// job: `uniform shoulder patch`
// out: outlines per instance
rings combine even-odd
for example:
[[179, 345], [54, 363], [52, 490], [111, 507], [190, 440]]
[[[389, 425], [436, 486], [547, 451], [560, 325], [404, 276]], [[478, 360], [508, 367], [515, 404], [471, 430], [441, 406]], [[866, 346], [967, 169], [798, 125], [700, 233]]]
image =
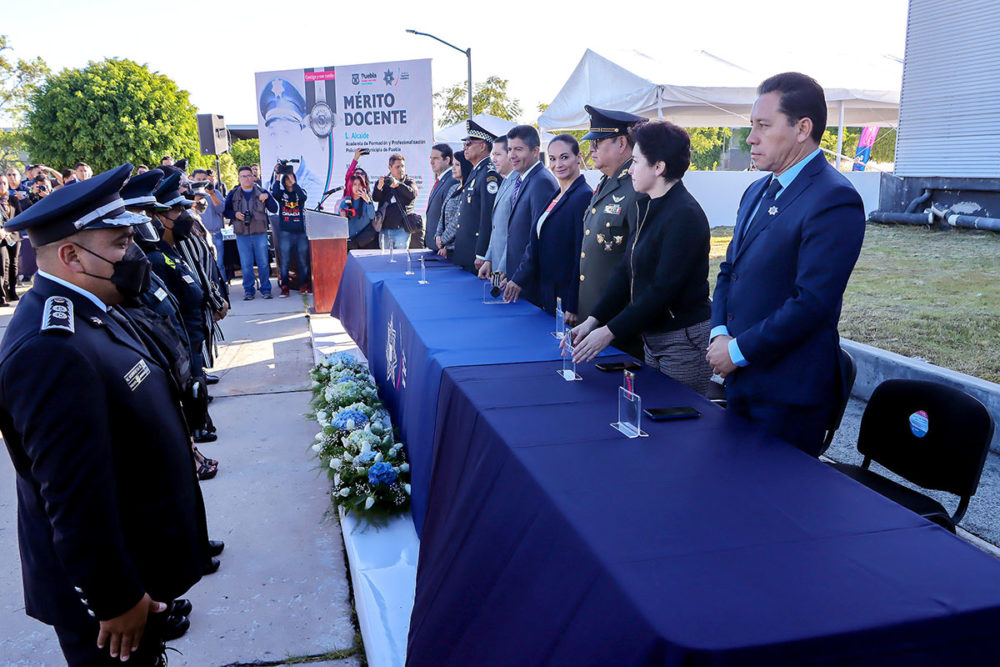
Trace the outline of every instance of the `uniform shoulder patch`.
[[71, 334], [75, 333], [73, 304], [71, 300], [65, 297], [53, 296], [47, 299], [44, 306], [41, 328], [41, 332]]
[[493, 174], [486, 177], [486, 189], [489, 194], [494, 195], [498, 192], [499, 186], [499, 181], [497, 176]]

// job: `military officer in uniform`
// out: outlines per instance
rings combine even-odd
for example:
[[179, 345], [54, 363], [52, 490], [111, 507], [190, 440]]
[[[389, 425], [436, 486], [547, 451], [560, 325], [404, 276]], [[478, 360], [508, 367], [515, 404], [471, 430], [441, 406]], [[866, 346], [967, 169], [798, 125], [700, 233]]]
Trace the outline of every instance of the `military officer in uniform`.
[[484, 261], [489, 244], [492, 227], [492, 216], [494, 201], [503, 178], [497, 171], [489, 155], [496, 136], [470, 119], [466, 121], [468, 136], [463, 140], [465, 157], [474, 167], [464, 184], [452, 259], [454, 263], [475, 274]]
[[603, 290], [614, 269], [622, 259], [634, 215], [636, 195], [628, 172], [632, 162], [632, 141], [628, 133], [630, 126], [644, 119], [631, 113], [599, 109], [588, 105], [584, 107], [590, 116], [590, 130], [582, 139], [591, 141], [591, 157], [595, 166], [603, 175], [585, 212], [583, 245], [581, 251], [578, 319], [581, 323], [590, 315], [603, 294]]
[[204, 556], [202, 502], [180, 407], [168, 373], [142, 341], [117, 304], [141, 292], [148, 280], [149, 263], [132, 241], [134, 214], [128, 213], [118, 192], [133, 170], [128, 163], [94, 178], [59, 189], [8, 224], [9, 231], [26, 231], [37, 253], [39, 271], [32, 289], [24, 295], [0, 344], [0, 427], [17, 475], [19, 537], [26, 613], [54, 627], [69, 665], [163, 664], [163, 630], [168, 601], [179, 598], [201, 578]]

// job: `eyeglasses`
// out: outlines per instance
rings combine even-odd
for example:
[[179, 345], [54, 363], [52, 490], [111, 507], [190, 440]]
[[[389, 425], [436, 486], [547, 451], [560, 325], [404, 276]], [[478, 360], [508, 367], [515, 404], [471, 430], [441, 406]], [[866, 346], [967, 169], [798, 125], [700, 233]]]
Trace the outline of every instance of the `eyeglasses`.
[[472, 139], [468, 140], [464, 140], [463, 142], [463, 146], [468, 147], [477, 142], [482, 142], [486, 143], [483, 140], [479, 139]]

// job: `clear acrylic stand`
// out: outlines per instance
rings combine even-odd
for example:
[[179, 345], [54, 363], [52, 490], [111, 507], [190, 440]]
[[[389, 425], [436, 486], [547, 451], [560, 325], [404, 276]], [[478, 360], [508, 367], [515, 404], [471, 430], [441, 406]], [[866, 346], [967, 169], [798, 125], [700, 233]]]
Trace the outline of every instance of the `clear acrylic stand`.
[[397, 263], [397, 261], [394, 257], [394, 240], [390, 235], [388, 239], [389, 259], [389, 263]]
[[552, 336], [561, 341], [565, 335], [565, 323], [561, 300], [561, 298], [557, 297], [555, 319], [556, 317], [556, 327], [555, 331], [551, 332]]
[[420, 258], [420, 279], [417, 284], [425, 285], [429, 284], [426, 278], [426, 270], [424, 258], [422, 255]]
[[581, 381], [582, 377], [576, 372], [576, 364], [573, 360], [573, 349], [571, 337], [567, 336], [558, 344], [561, 346], [562, 368], [557, 370], [557, 374], [567, 381]]
[[483, 304], [490, 305], [502, 305], [506, 303], [503, 297], [503, 292], [500, 287], [502, 276], [501, 272], [494, 272], [489, 281], [483, 281]]
[[638, 437], [647, 437], [648, 433], [641, 431], [641, 416], [642, 412], [640, 396], [634, 392], [634, 373], [625, 370], [623, 385], [618, 388], [618, 421], [610, 425], [630, 439]]
[[415, 275], [412, 266], [412, 259], [411, 254], [409, 248], [406, 251], [406, 266], [405, 275]]

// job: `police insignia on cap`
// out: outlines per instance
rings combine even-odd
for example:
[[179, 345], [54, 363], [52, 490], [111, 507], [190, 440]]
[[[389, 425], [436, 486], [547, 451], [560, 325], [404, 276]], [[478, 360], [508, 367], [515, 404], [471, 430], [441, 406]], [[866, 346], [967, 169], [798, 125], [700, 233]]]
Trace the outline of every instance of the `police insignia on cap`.
[[72, 334], [75, 333], [75, 329], [73, 313], [73, 302], [65, 297], [53, 296], [47, 299], [44, 305], [41, 332], [56, 332]]

